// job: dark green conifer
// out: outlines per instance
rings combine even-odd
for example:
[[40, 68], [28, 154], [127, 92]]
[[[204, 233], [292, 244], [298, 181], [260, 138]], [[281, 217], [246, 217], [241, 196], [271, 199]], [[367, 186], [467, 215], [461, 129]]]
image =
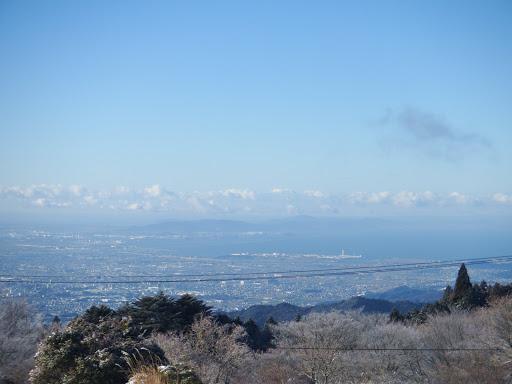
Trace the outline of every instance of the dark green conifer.
[[400, 314], [400, 313], [397, 308], [393, 308], [389, 315], [389, 321], [393, 323], [397, 323], [405, 321], [404, 320], [404, 316]]
[[241, 316], [237, 316], [234, 320], [235, 321], [233, 321], [235, 325], [241, 325], [243, 326], [244, 324], [241, 318], [239, 317]]
[[262, 333], [260, 329], [256, 323], [252, 318], [249, 318], [243, 325], [247, 333], [248, 337], [248, 345], [251, 349], [256, 350], [260, 350], [263, 342], [262, 337]]
[[176, 325], [182, 330], [187, 330], [191, 326], [198, 315], [202, 314], [206, 316], [210, 315], [212, 307], [206, 305], [203, 300], [198, 299], [194, 296], [190, 294], [186, 293], [181, 296], [175, 303], [179, 313], [178, 320]]
[[451, 285], [447, 285], [444, 291], [443, 298], [447, 298], [446, 299], [450, 298], [453, 293], [453, 289], [452, 289]]
[[161, 291], [156, 296], [145, 296], [117, 310], [121, 316], [127, 316], [131, 318], [134, 325], [140, 329], [140, 331], [149, 334], [154, 331], [159, 332], [165, 332], [174, 328], [179, 311], [174, 299], [165, 294]]
[[57, 330], [47, 337], [40, 345], [35, 358], [35, 367], [31, 375], [31, 384], [66, 383], [95, 384], [125, 384], [128, 379], [128, 368], [126, 356], [138, 354], [143, 358], [151, 358], [164, 359], [163, 352], [156, 346], [148, 343], [140, 336], [131, 331], [131, 324], [128, 320], [117, 317], [108, 316], [99, 318], [98, 323], [89, 322], [78, 316], [61, 330]]
[[273, 328], [274, 326], [278, 325], [278, 323], [271, 314], [267, 319], [265, 323], [261, 332], [261, 336], [259, 345], [258, 346], [258, 350], [265, 351], [270, 348], [274, 348], [275, 346], [273, 342], [274, 341]]
[[99, 324], [101, 319], [111, 317], [116, 313], [112, 309], [103, 304], [97, 306], [93, 306], [87, 309], [82, 317], [82, 319], [90, 323]]
[[278, 325], [278, 323], [271, 314], [267, 319], [264, 325], [264, 328], [269, 328], [269, 327], [274, 325]]
[[472, 290], [472, 286], [468, 272], [464, 263], [463, 263], [459, 270], [452, 297], [452, 301], [455, 302], [462, 300], [465, 297], [471, 294]]

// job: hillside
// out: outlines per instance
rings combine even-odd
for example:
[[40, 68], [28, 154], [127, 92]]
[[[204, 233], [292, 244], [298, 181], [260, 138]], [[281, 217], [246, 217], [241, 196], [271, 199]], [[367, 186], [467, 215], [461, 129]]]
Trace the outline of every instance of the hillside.
[[433, 289], [425, 289], [413, 288], [406, 286], [401, 286], [382, 292], [376, 293], [370, 292], [366, 292], [365, 297], [369, 298], [386, 300], [394, 302], [397, 301], [409, 301], [415, 303], [425, 303], [429, 302], [432, 303], [440, 299], [443, 294], [443, 290]]
[[393, 302], [387, 300], [367, 298], [360, 296], [356, 296], [344, 301], [329, 303], [308, 307], [297, 306], [287, 303], [282, 303], [275, 305], [256, 305], [240, 311], [235, 311], [227, 313], [231, 318], [240, 317], [244, 322], [251, 318], [260, 326], [271, 316], [280, 323], [294, 320], [298, 315], [302, 316], [314, 313], [326, 313], [334, 311], [341, 312], [361, 309], [364, 314], [379, 313], [389, 314], [391, 310], [395, 308], [402, 312], [407, 312], [417, 308], [421, 308], [423, 304], [404, 300]]
[[[229, 316], [211, 313], [212, 308], [189, 293], [175, 299], [162, 292], [154, 296], [146, 296], [116, 309], [101, 305], [92, 307], [66, 325], [60, 324], [57, 317], [51, 324], [41, 326], [30, 312], [27, 302], [0, 301], [0, 329], [11, 329], [0, 345], [0, 383], [25, 383], [30, 375], [32, 384], [62, 382], [122, 384], [153, 371], [154, 377], [169, 379], [173, 382], [200, 384], [228, 383], [240, 384], [249, 382], [271, 384], [287, 382], [310, 383], [311, 371], [317, 377], [331, 375], [336, 382], [368, 383], [433, 382], [474, 383], [478, 382], [509, 383], [512, 352], [510, 341], [512, 322], [512, 284], [472, 284], [466, 266], [462, 264], [453, 288], [447, 286], [442, 298], [419, 309], [416, 304], [406, 301], [394, 302], [357, 296], [344, 301], [308, 307], [301, 307], [286, 303], [254, 306]], [[329, 362], [328, 366], [317, 366], [318, 357]], [[385, 316], [364, 316], [383, 312]], [[143, 379], [147, 383], [163, 383]], [[300, 364], [307, 364], [299, 371]]]

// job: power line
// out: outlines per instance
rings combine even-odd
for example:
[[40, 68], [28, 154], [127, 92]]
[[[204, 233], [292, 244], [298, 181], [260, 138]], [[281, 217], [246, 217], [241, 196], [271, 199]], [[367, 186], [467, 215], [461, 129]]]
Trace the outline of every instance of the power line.
[[314, 347], [277, 347], [277, 349], [288, 350], [325, 350], [337, 352], [367, 351], [372, 352], [398, 351], [409, 352], [458, 352], [491, 351], [496, 352], [501, 350], [498, 348], [387, 348], [383, 347], [383, 348], [378, 347], [374, 348], [342, 348]]
[[208, 282], [245, 281], [266, 280], [271, 279], [276, 280], [315, 277], [343, 276], [352, 275], [360, 275], [378, 273], [407, 271], [446, 268], [457, 266], [463, 262], [468, 265], [489, 264], [495, 263], [512, 262], [512, 255], [508, 255], [497, 257], [484, 257], [480, 258], [430, 262], [393, 264], [381, 266], [353, 267], [320, 269], [274, 272], [259, 272], [240, 274], [228, 274], [194, 275], [198, 278], [178, 278], [167, 276], [156, 275], [163, 278], [156, 280], [147, 280], [148, 275], [137, 275], [146, 279], [132, 280], [135, 276], [123, 276], [124, 280], [119, 280], [119, 276], [114, 280], [105, 280], [104, 278], [109, 276], [102, 276], [104, 280], [51, 280], [62, 278], [62, 276], [55, 275], [39, 276], [45, 277], [50, 280], [26, 280], [28, 276], [6, 275], [13, 278], [10, 279], [3, 275], [4, 279], [0, 279], [0, 282], [6, 283], [25, 284], [133, 284], [156, 283], [189, 283]]
[[[268, 278], [264, 275], [279, 274], [303, 273], [342, 271], [348, 271], [352, 270], [361, 271], [369, 270], [373, 273], [376, 268], [385, 268], [394, 271], [390, 268], [397, 267], [404, 268], [408, 266], [420, 269], [424, 266], [429, 266], [429, 270], [433, 265], [437, 265], [441, 268], [446, 266], [450, 267], [463, 262], [469, 265], [474, 264], [478, 264], [484, 261], [493, 260], [507, 262], [512, 260], [512, 255], [506, 255], [497, 257], [486, 257], [467, 259], [459, 259], [444, 261], [435, 261], [411, 263], [403, 263], [374, 266], [367, 266], [317, 269], [298, 270], [276, 271], [252, 272], [240, 272], [232, 273], [226, 272], [194, 274], [179, 274], [175, 273], [171, 275], [159, 274], [154, 275], [150, 274], [138, 275], [109, 276], [105, 275], [102, 277], [109, 278], [171, 278], [192, 277], [203, 278], [210, 277], [235, 276], [240, 277], [240, 275], [247, 276], [258, 276]], [[55, 279], [69, 277], [74, 277], [74, 275], [30, 275], [8, 274], [0, 274], [0, 277], [29, 278], [48, 278]]]
[[[216, 281], [230, 281], [278, 279], [287, 279], [301, 277], [314, 277], [337, 276], [359, 274], [369, 274], [374, 273], [429, 269], [456, 266], [461, 262], [465, 261], [467, 265], [483, 264], [512, 261], [512, 256], [504, 256], [500, 258], [493, 257], [440, 262], [422, 263], [395, 264], [386, 266], [374, 267], [363, 267], [341, 268], [318, 270], [309, 270], [299, 271], [304, 273], [297, 275], [275, 276], [265, 276], [268, 274], [272, 274], [277, 272], [264, 272], [239, 275], [236, 277], [226, 279], [224, 274], [211, 275], [196, 275], [199, 276], [218, 276], [213, 278], [207, 277], [199, 277], [195, 279], [182, 279], [178, 278], [163, 280], [100, 280], [86, 281], [82, 280], [62, 281], [51, 280], [47, 281], [41, 280], [0, 280], [0, 282], [55, 284], [70, 284], [74, 283], [91, 284], [103, 283], [118, 284], [163, 283], [215, 282]], [[43, 276], [51, 279], [60, 278], [60, 276], [51, 275], [49, 276]], [[296, 273], [296, 271], [286, 271], [280, 273]], [[323, 273], [311, 273], [309, 272], [324, 271]], [[132, 278], [135, 276], [126, 276], [126, 278]], [[255, 277], [250, 275], [259, 275]], [[160, 277], [168, 277], [166, 276], [157, 276]]]
[[[114, 277], [117, 278], [121, 277], [130, 278], [139, 278], [194, 277], [202, 278], [212, 276], [216, 277], [227, 276], [242, 276], [262, 275], [277, 274], [300, 273], [343, 271], [355, 270], [360, 271], [369, 270], [373, 271], [377, 266], [360, 266], [358, 267], [328, 268], [320, 269], [297, 270], [276, 271], [224, 273], [222, 272], [217, 273], [183, 274], [174, 273], [173, 275], [167, 275], [163, 274], [153, 275], [148, 274], [140, 275], [110, 276], [106, 275], [102, 276], [108, 278]], [[451, 266], [455, 263], [477, 264], [481, 261], [496, 260], [496, 262], [501, 262], [512, 261], [512, 254], [507, 256], [474, 258], [472, 259], [465, 259], [442, 261], [437, 261], [410, 263], [391, 264], [378, 266], [376, 268], [385, 268], [392, 271], [391, 267], [397, 267], [404, 268], [408, 266], [418, 267], [419, 270], [423, 264], [430, 266], [438, 264], [441, 268], [446, 265]], [[30, 275], [8, 274], [0, 274], [0, 277], [33, 278], [57, 278], [72, 277], [76, 275]]]

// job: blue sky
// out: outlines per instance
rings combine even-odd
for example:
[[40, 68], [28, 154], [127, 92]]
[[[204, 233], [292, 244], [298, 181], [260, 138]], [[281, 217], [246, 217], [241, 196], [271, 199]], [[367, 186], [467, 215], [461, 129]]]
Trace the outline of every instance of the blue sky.
[[167, 213], [171, 216], [318, 215], [512, 214], [512, 75], [512, 4], [508, 1], [320, 1], [214, 1], [138, 1], [0, 1], [0, 211], [143, 211]]

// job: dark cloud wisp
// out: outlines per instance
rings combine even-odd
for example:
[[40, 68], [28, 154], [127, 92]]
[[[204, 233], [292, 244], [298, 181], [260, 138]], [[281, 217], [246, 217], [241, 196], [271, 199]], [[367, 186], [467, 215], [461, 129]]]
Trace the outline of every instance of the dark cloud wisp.
[[421, 151], [430, 156], [443, 158], [449, 160], [455, 160], [474, 152], [491, 149], [492, 145], [489, 139], [474, 133], [470, 133], [452, 128], [442, 117], [432, 113], [426, 112], [413, 108], [407, 108], [399, 112], [388, 111], [387, 115], [379, 121], [383, 125], [388, 125], [396, 129], [393, 136], [384, 141], [387, 147], [391, 146], [403, 148], [408, 146], [412, 149]]

